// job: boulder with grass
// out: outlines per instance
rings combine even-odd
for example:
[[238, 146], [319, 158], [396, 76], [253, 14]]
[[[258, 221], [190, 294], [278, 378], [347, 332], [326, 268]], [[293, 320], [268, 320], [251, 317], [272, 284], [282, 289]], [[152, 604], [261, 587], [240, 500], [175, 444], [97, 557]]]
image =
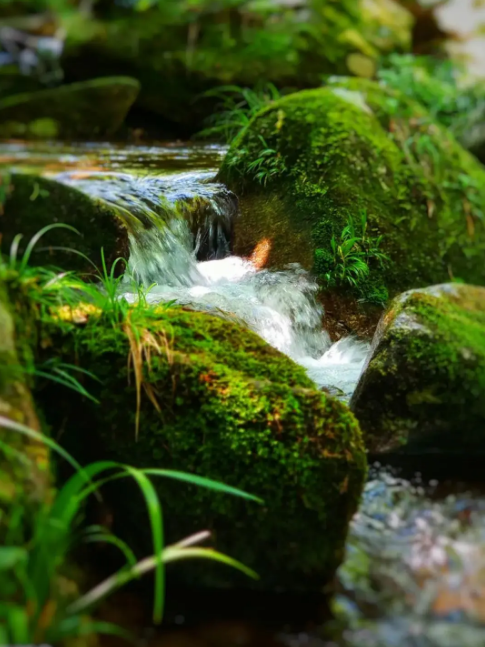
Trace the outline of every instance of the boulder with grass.
[[[265, 240], [269, 249], [267, 266], [278, 268], [295, 261], [314, 271], [325, 291], [353, 299], [355, 307], [361, 311], [371, 304], [382, 304], [403, 290], [445, 281], [454, 276], [475, 284], [485, 283], [485, 266], [481, 260], [485, 251], [485, 170], [443, 127], [435, 123], [425, 109], [396, 91], [368, 80], [335, 78], [325, 87], [289, 95], [260, 112], [233, 143], [218, 175], [240, 198], [241, 215], [236, 224], [234, 249], [237, 254], [250, 255], [260, 241]], [[337, 298], [335, 309], [338, 317], [339, 302]]]
[[395, 299], [380, 322], [369, 359], [351, 402], [351, 407], [361, 424], [367, 448], [373, 452], [396, 451], [400, 452], [447, 453], [454, 456], [483, 454], [485, 434], [485, 404], [482, 396], [485, 391], [485, 288], [453, 283], [407, 292]]
[[[35, 394], [53, 434], [64, 428], [63, 442], [76, 456], [88, 460], [104, 457], [137, 466], [180, 470], [234, 485], [263, 499], [262, 505], [158, 478], [157, 484], [166, 516], [166, 541], [173, 542], [204, 528], [212, 531], [215, 547], [242, 561], [260, 574], [259, 588], [266, 590], [321, 591], [342, 559], [348, 524], [357, 507], [366, 473], [366, 460], [358, 424], [346, 406], [317, 390], [301, 368], [249, 330], [218, 316], [166, 306], [150, 307], [112, 302], [99, 309], [93, 305], [57, 309], [48, 325], [44, 320], [39, 348], [40, 356], [53, 357], [90, 371], [94, 377], [85, 377], [84, 386], [97, 403], [67, 389], [59, 398], [59, 386], [39, 383]], [[130, 485], [119, 482], [107, 498], [112, 506], [116, 529], [143, 556], [151, 551], [144, 504]], [[226, 587], [252, 585], [229, 569], [205, 567], [176, 570], [181, 579], [188, 578], [192, 584]]]

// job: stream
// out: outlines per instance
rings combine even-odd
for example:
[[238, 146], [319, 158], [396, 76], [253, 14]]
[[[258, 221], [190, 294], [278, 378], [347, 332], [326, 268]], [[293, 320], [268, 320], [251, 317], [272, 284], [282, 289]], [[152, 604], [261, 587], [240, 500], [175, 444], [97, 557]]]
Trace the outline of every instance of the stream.
[[[332, 343], [325, 329], [325, 315], [317, 297], [318, 286], [310, 274], [296, 264], [279, 271], [264, 270], [264, 251], [245, 259], [231, 255], [231, 232], [237, 213], [237, 200], [224, 186], [211, 182], [226, 149], [216, 145], [175, 143], [151, 145], [75, 144], [24, 144], [19, 142], [0, 145], [0, 165], [27, 172], [42, 173], [110, 203], [132, 220], [156, 225], [130, 238], [131, 252], [121, 298], [136, 300], [139, 286], [145, 288], [147, 301], [154, 303], [170, 301], [239, 321], [303, 367], [317, 386], [347, 402], [358, 380], [368, 352], [368, 343], [349, 338]], [[323, 629], [305, 627], [296, 634], [282, 620], [280, 629], [269, 641], [258, 639], [246, 628], [212, 639], [161, 641], [162, 645], [259, 645], [282, 644], [288, 647], [484, 647], [485, 638], [485, 499], [473, 485], [421, 480], [419, 474], [407, 481], [389, 468], [378, 464], [372, 467], [359, 512], [353, 519], [347, 545], [347, 559], [338, 572], [339, 592], [332, 605], [336, 619]]]

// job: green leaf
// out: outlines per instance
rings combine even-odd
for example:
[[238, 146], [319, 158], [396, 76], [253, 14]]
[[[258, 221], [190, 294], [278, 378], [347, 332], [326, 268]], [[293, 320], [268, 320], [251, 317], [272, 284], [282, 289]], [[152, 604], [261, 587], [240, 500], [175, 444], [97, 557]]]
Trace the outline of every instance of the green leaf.
[[2, 546], [0, 549], [0, 571], [4, 571], [8, 570], [13, 569], [20, 564], [26, 564], [28, 557], [28, 552], [23, 548], [12, 546]]
[[153, 476], [160, 476], [185, 482], [190, 484], [239, 497], [259, 503], [263, 503], [263, 500], [258, 497], [239, 489], [205, 477], [178, 471], [152, 468], [142, 470], [146, 475]]

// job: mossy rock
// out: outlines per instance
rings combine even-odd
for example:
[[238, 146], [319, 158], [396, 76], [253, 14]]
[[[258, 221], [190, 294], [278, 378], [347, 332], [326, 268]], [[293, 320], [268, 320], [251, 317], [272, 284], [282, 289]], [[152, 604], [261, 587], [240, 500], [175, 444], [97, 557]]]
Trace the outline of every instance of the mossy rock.
[[[481, 260], [485, 251], [485, 170], [443, 127], [434, 123], [424, 108], [395, 91], [364, 79], [336, 78], [326, 87], [287, 96], [259, 113], [232, 145], [223, 163], [218, 179], [226, 183], [240, 197], [241, 215], [235, 226], [235, 253], [248, 256], [262, 239], [268, 239], [270, 246], [268, 266], [281, 267], [290, 262], [298, 262], [315, 272], [323, 288], [336, 290], [365, 302], [385, 302], [387, 295], [393, 296], [406, 289], [447, 281], [451, 275], [476, 284], [485, 283], [485, 266]], [[343, 245], [344, 229], [350, 221], [360, 241], [354, 246], [368, 266], [369, 273], [353, 281], [351, 275], [341, 276], [346, 268], [332, 246], [332, 236], [337, 245]], [[388, 255], [388, 260], [366, 255], [371, 243], [375, 246], [381, 236], [378, 250]], [[363, 215], [366, 219], [365, 232], [362, 223]]]
[[[29, 516], [50, 500], [51, 492], [51, 478], [48, 448], [42, 442], [4, 426], [0, 420], [1, 441], [0, 446], [0, 540], [3, 544], [13, 510], [22, 515], [16, 520], [20, 527], [22, 522], [30, 523]], [[27, 381], [25, 368], [19, 359], [24, 354], [23, 341], [18, 334], [5, 287], [2, 283], [0, 287], [0, 416], [16, 424], [24, 425], [36, 432], [41, 429]], [[19, 532], [19, 527], [14, 531]]]
[[101, 268], [101, 248], [103, 247], [108, 268], [119, 257], [128, 258], [128, 229], [116, 210], [100, 199], [90, 197], [78, 190], [51, 179], [19, 173], [4, 173], [0, 183], [0, 211], [3, 191], [5, 199], [0, 217], [0, 230], [2, 237], [2, 250], [6, 255], [14, 238], [18, 233], [23, 236], [20, 246], [20, 254], [24, 251], [29, 241], [44, 227], [57, 223], [67, 224], [76, 229], [80, 235], [67, 228], [55, 228], [46, 233], [35, 247], [29, 263], [36, 265], [54, 265], [65, 269], [92, 272], [93, 267], [83, 254]]
[[138, 95], [140, 87], [136, 80], [128, 77], [107, 77], [35, 92], [16, 95], [0, 100], [0, 137], [7, 138], [36, 139], [70, 139], [108, 136], [114, 134], [122, 124], [128, 111]]
[[87, 19], [80, 14], [66, 18], [64, 26], [68, 34], [62, 63], [68, 77], [77, 80], [89, 77], [96, 70], [102, 74], [129, 73], [141, 82], [142, 88], [138, 102], [139, 106], [184, 126], [193, 132], [201, 127], [203, 119], [212, 113], [215, 100], [201, 100], [201, 93], [225, 84], [252, 87], [264, 80], [281, 87], [303, 88], [321, 85], [322, 73], [373, 73], [379, 54], [395, 50], [406, 51], [410, 48], [412, 18], [408, 12], [391, 0], [368, 0], [363, 8], [353, 0], [337, 3], [327, 0], [308, 2], [198, 2], [196, 8], [182, 1], [168, 0], [144, 12], [113, 8], [98, 20]]
[[[320, 591], [342, 560], [348, 524], [357, 507], [366, 472], [366, 461], [359, 428], [350, 411], [341, 403], [318, 391], [302, 369], [253, 333], [223, 318], [177, 308], [131, 309], [121, 324], [89, 308], [59, 312], [59, 319], [43, 325], [43, 354], [56, 357], [89, 370], [101, 381], [88, 380], [85, 386], [99, 404], [84, 400], [77, 394], [67, 390], [60, 399], [57, 386], [39, 385], [35, 395], [53, 432], [63, 426], [63, 441], [73, 450], [80, 445], [87, 460], [103, 457], [142, 467], [170, 468], [209, 477], [243, 489], [264, 499], [264, 506], [163, 479], [155, 481], [164, 506], [167, 542], [175, 541], [203, 528], [213, 530], [215, 546], [258, 570], [262, 580], [256, 586], [268, 590]], [[111, 499], [118, 532], [145, 556], [151, 551], [145, 506], [132, 488], [128, 492], [118, 483]], [[186, 577], [200, 585], [231, 586], [251, 585], [231, 570], [190, 567]], [[143, 361], [139, 430], [137, 435], [136, 379], [130, 368], [130, 362]]]
[[368, 362], [352, 399], [351, 406], [363, 429], [366, 445], [370, 451], [403, 451], [460, 454], [484, 454], [485, 432], [485, 288], [453, 283], [407, 292], [394, 300], [379, 325]]

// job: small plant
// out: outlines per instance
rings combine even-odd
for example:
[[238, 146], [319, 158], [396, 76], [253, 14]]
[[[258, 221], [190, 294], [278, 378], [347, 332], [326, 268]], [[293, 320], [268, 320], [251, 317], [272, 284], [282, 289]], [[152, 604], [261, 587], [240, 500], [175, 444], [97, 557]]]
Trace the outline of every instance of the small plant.
[[256, 159], [249, 163], [247, 167], [248, 171], [252, 173], [255, 180], [265, 186], [269, 180], [273, 179], [284, 172], [286, 169], [284, 161], [280, 154], [274, 149], [269, 147], [265, 139], [259, 134], [259, 138], [263, 146], [264, 147], [260, 150]]
[[217, 110], [208, 120], [207, 127], [197, 135], [202, 138], [212, 138], [221, 139], [227, 143], [231, 142], [261, 109], [277, 101], [281, 96], [279, 90], [271, 83], [265, 83], [257, 86], [253, 89], [236, 86], [222, 86], [208, 92], [203, 96], [215, 98], [220, 100]]
[[338, 239], [333, 235], [330, 242], [331, 252], [325, 252], [325, 259], [320, 259], [320, 264], [324, 262], [326, 266], [324, 276], [329, 287], [344, 286], [360, 289], [369, 277], [371, 264], [376, 263], [382, 267], [389, 260], [386, 254], [380, 250], [382, 236], [374, 237], [368, 235], [367, 211], [362, 209], [359, 230], [355, 224], [354, 219], [350, 216]]
[[[189, 558], [201, 558], [220, 562], [235, 568], [252, 577], [257, 577], [253, 571], [235, 560], [210, 548], [195, 546], [210, 535], [206, 532], [199, 533], [170, 546], [164, 546], [162, 505], [151, 481], [152, 477], [168, 478], [259, 502], [257, 498], [242, 491], [209, 479], [172, 470], [154, 469], [139, 469], [109, 461], [98, 462], [82, 467], [64, 450], [51, 439], [22, 425], [0, 416], [0, 428], [24, 435], [43, 443], [70, 463], [76, 472], [57, 492], [53, 502], [46, 504], [31, 518], [24, 519], [25, 511], [18, 506], [8, 516], [3, 544], [0, 548], [0, 644], [18, 644], [59, 643], [70, 637], [99, 633], [124, 634], [120, 628], [110, 623], [91, 621], [88, 614], [102, 599], [127, 582], [149, 571], [155, 571], [153, 620], [157, 623], [162, 622], [165, 596], [164, 585], [164, 568], [166, 563]], [[79, 530], [79, 522], [84, 503], [89, 496], [100, 496], [99, 491], [104, 484], [123, 478], [132, 478], [138, 485], [146, 503], [152, 534], [154, 555], [137, 563], [129, 546], [102, 526], [93, 526]], [[71, 550], [78, 536], [85, 541], [110, 543], [121, 551], [126, 561], [125, 567], [81, 596], [61, 594], [61, 580]], [[12, 455], [3, 439], [0, 448], [12, 460], [28, 461], [26, 455]]]

